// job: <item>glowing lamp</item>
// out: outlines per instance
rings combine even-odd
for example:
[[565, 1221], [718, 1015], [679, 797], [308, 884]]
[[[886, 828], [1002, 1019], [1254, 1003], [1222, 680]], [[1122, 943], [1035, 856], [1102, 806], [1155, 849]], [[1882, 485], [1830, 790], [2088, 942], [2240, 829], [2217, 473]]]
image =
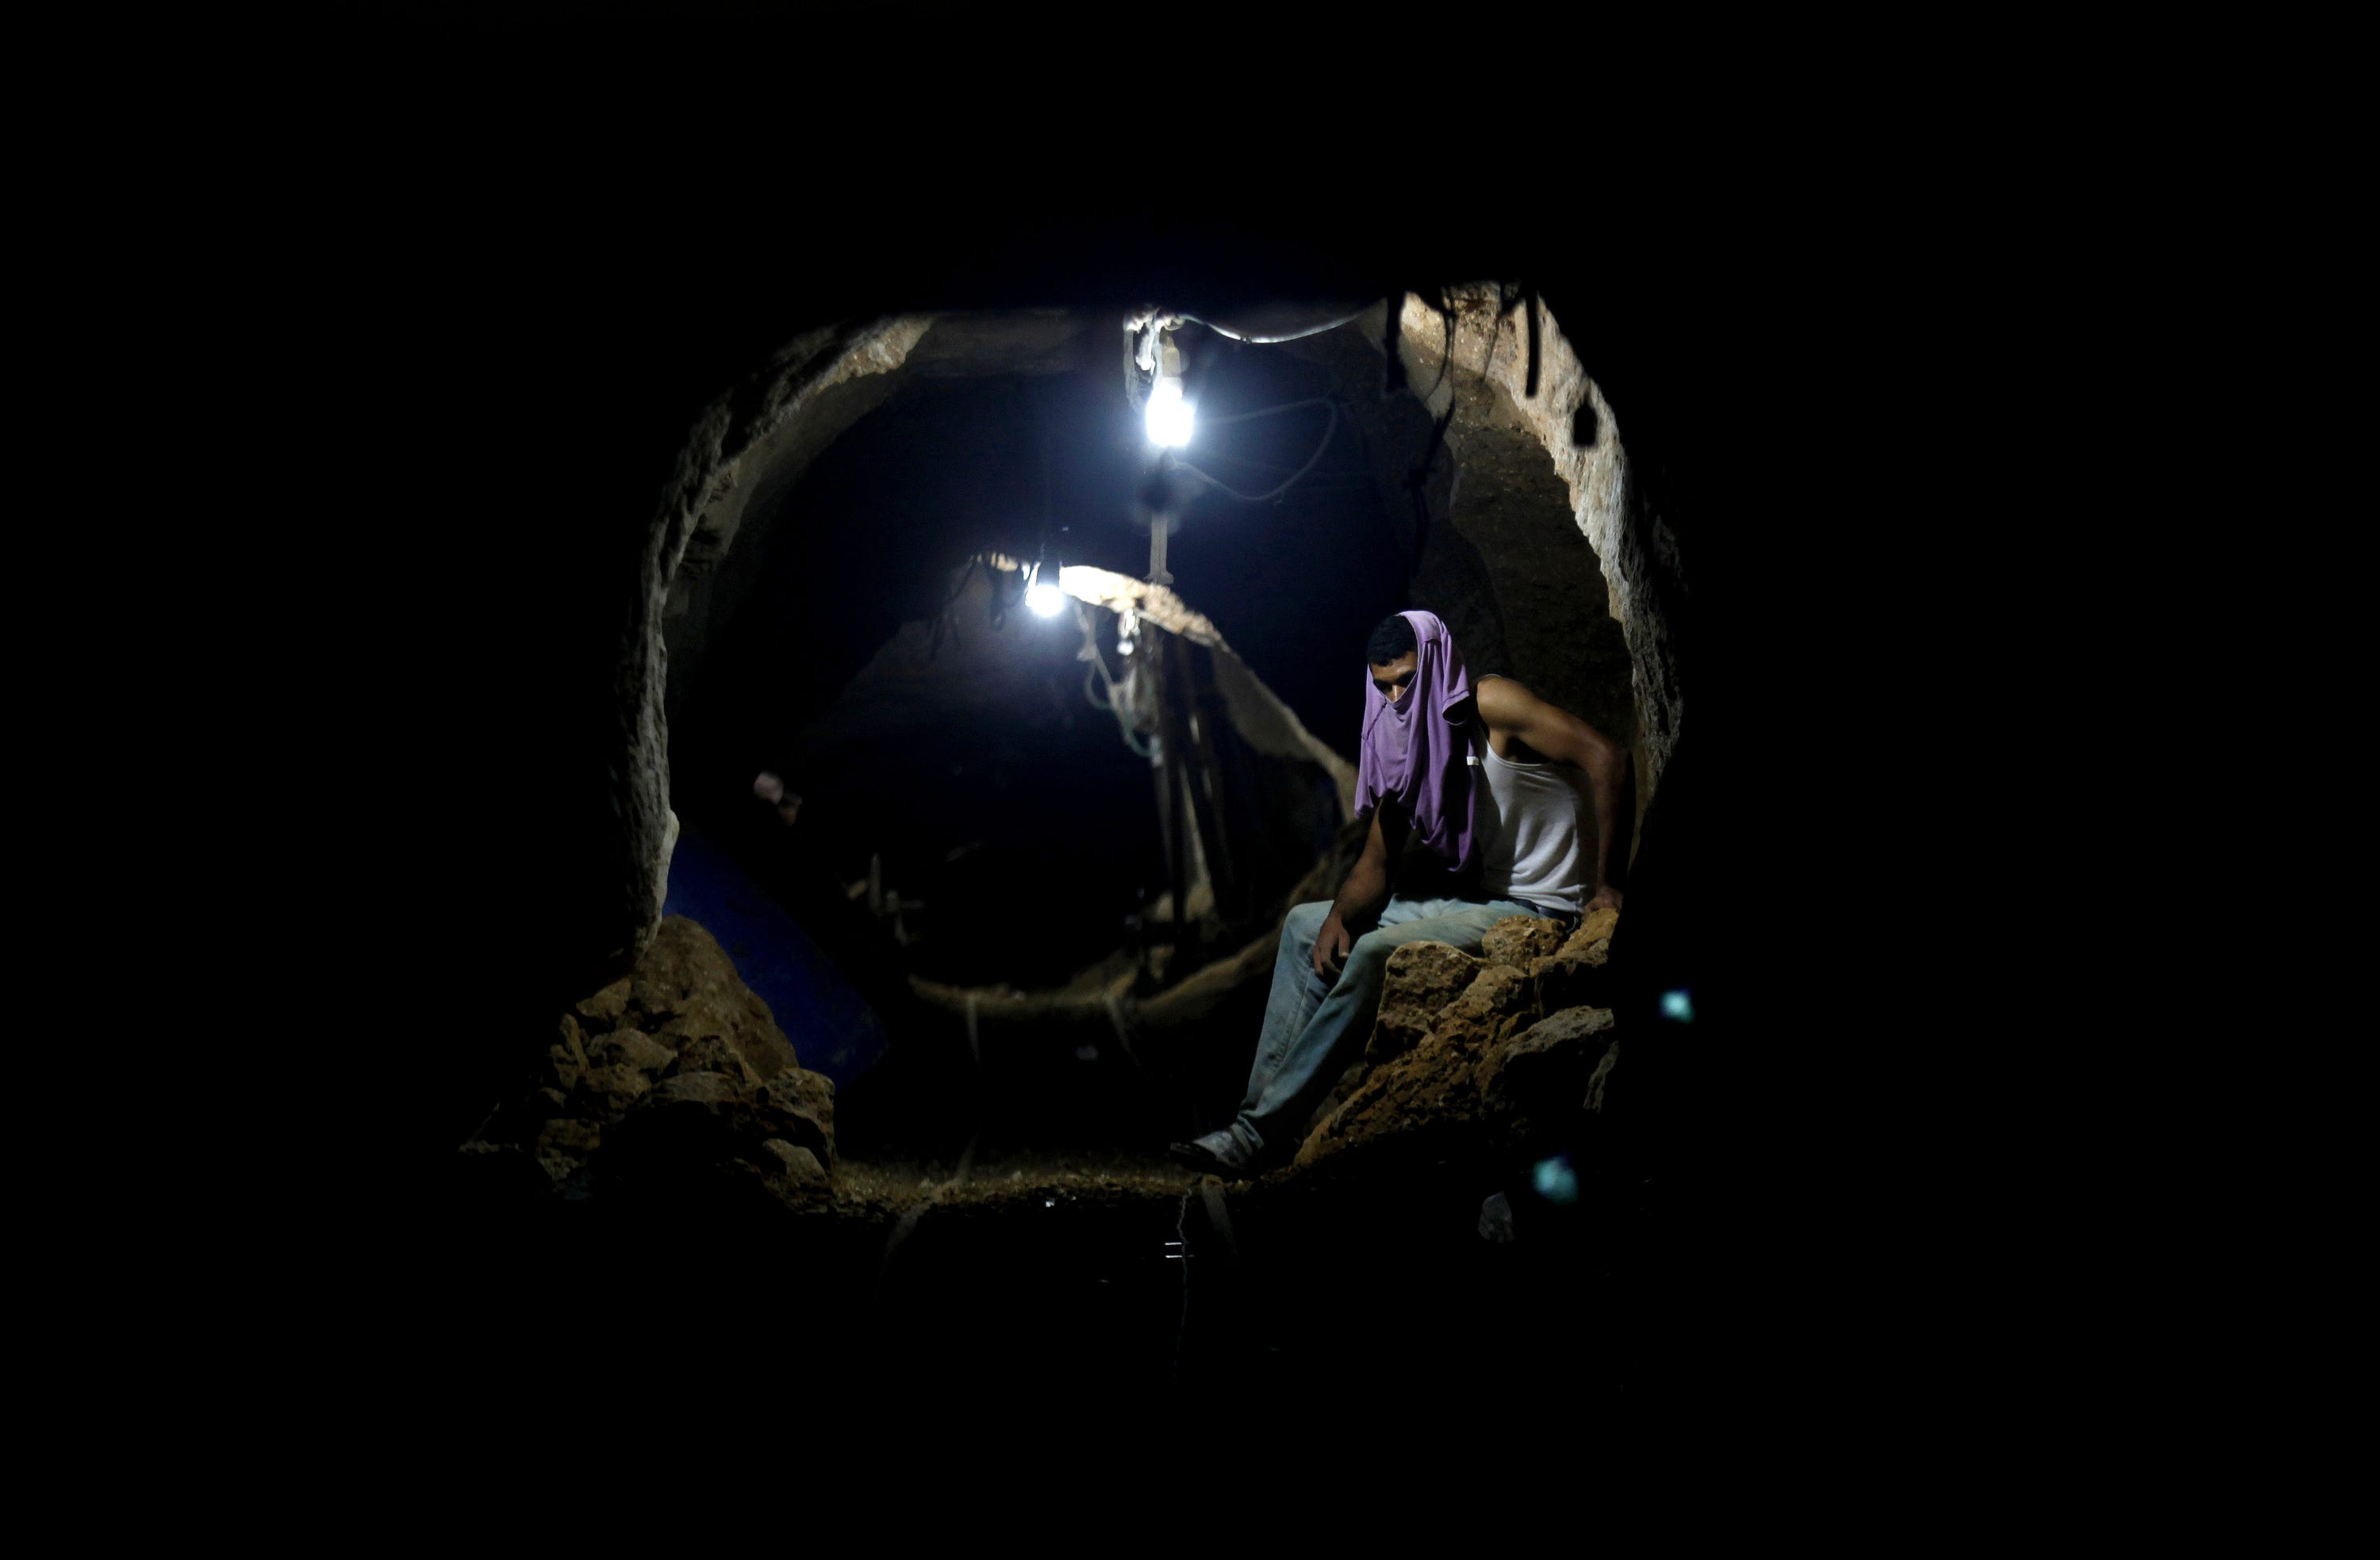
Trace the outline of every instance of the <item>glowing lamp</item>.
[[1040, 570], [1037, 567], [1033, 580], [1026, 591], [1026, 605], [1038, 615], [1044, 618], [1055, 617], [1061, 611], [1065, 599], [1058, 585], [1042, 578]]
[[1194, 418], [1192, 408], [1184, 399], [1182, 381], [1178, 378], [1160, 377], [1152, 387], [1147, 403], [1146, 419], [1148, 435], [1153, 443], [1166, 447], [1184, 447], [1191, 441]]

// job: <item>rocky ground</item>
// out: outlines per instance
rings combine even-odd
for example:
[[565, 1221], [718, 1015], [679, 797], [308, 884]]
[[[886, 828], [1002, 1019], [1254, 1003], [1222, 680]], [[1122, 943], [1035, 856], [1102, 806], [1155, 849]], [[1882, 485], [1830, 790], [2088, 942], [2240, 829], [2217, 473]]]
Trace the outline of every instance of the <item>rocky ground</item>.
[[[532, 1402], [565, 1371], [596, 1370], [611, 1392], [715, 1391], [740, 1406], [783, 1397], [737, 1351], [759, 1337], [820, 1402], [1067, 1407], [1227, 1404], [1342, 1380], [1354, 1360], [1385, 1362], [1377, 1377], [1405, 1407], [1438, 1400], [1451, 1413], [1540, 1396], [1565, 1415], [1586, 1414], [1614, 1390], [1613, 1340], [1628, 1336], [1606, 1277], [1612, 1226], [1544, 1200], [1526, 1205], [1517, 1239], [1487, 1238], [1482, 1198], [1503, 1188], [1523, 1204], [1532, 1170], [1577, 1143], [1597, 1070], [1613, 1055], [1611, 1013], [1597, 1005], [1611, 915], [1564, 937], [1556, 924], [1517, 917], [1496, 927], [1479, 958], [1428, 943], [1397, 951], [1369, 1046], [1325, 1104], [1293, 1163], [1236, 1185], [1192, 1174], [1152, 1154], [980, 1145], [948, 1162], [846, 1158], [837, 1150], [832, 1086], [812, 1073], [703, 928], [673, 917], [632, 975], [561, 1015], [540, 1078], [500, 1108], [456, 1156], [456, 1197], [436, 1221], [434, 1281], [407, 1307], [406, 1337], [436, 1339], [440, 1360], [475, 1359], [497, 1400]], [[652, 1371], [607, 1374], [625, 1339], [668, 1336], [681, 1347]]]
[[1439, 1157], [1466, 1149], [1522, 1151], [1557, 1129], [1586, 1101], [1592, 1079], [1613, 1051], [1613, 1014], [1593, 1003], [1602, 994], [1616, 911], [1602, 911], [1564, 937], [1559, 922], [1511, 916], [1489, 930], [1478, 958], [1442, 943], [1422, 942], [1401, 947], [1388, 961], [1380, 1011], [1363, 1058], [1350, 1068], [1318, 1111], [1288, 1174], [1350, 1154], [1371, 1159]]
[[989, 1208], [1084, 1205], [1181, 1197], [1199, 1178], [1159, 1155], [1030, 1155], [970, 1166], [963, 1178], [950, 1167], [908, 1161], [845, 1162], [837, 1174], [832, 1203], [835, 1212], [856, 1215], [901, 1214], [919, 1205]]
[[592, 994], [559, 1018], [545, 1062], [529, 1090], [502, 1105], [461, 1151], [481, 1165], [481, 1180], [532, 1188], [539, 1178], [563, 1196], [680, 1191], [722, 1182], [747, 1186], [791, 1208], [815, 1207], [830, 1198], [834, 1169], [832, 1083], [799, 1067], [794, 1046], [707, 930], [686, 917], [671, 916], [628, 977]]
[[[960, 1165], [840, 1162], [835, 1148], [832, 1082], [800, 1068], [795, 1046], [702, 926], [674, 915], [629, 977], [591, 995], [561, 1018], [535, 1084], [500, 1107], [461, 1152], [481, 1182], [572, 1200], [673, 1198], [724, 1191], [797, 1214], [881, 1221], [925, 1208], [1046, 1209], [1172, 1202], [1193, 1190], [1196, 1178], [1154, 1155], [1100, 1154], [1016, 1155]], [[1307, 1178], [1336, 1183], [1346, 1172], [1390, 1175], [1524, 1153], [1574, 1115], [1617, 1048], [1601, 984], [1617, 913], [1602, 911], [1568, 935], [1553, 921], [1512, 916], [1491, 929], [1477, 958], [1439, 943], [1409, 944], [1390, 960], [1380, 1011], [1366, 1050], [1321, 1106], [1293, 1162], [1229, 1195], [1258, 1198]]]

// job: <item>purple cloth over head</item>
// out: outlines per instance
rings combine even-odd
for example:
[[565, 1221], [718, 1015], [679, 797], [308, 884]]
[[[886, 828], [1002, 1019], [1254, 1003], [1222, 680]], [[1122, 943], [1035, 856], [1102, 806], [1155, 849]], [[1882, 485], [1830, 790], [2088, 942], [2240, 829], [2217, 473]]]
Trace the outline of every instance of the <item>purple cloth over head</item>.
[[1415, 836], [1459, 872], [1472, 865], [1477, 841], [1475, 789], [1470, 766], [1471, 685], [1461, 658], [1443, 622], [1431, 612], [1415, 611], [1401, 613], [1414, 627], [1417, 662], [1415, 676], [1398, 700], [1391, 703], [1366, 676], [1366, 705], [1360, 752], [1356, 816], [1368, 817], [1384, 799], [1393, 803], [1411, 818]]

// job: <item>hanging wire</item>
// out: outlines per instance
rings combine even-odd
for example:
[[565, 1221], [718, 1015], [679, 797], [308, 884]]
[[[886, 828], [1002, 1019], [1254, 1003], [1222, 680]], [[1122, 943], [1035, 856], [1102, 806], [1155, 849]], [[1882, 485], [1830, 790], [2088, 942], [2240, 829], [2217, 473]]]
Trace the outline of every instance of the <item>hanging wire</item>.
[[1370, 306], [1366, 304], [1344, 313], [1336, 310], [1323, 322], [1284, 331], [1263, 333], [1187, 315], [1180, 316], [1184, 320], [1199, 324], [1231, 339], [1257, 345], [1274, 345], [1304, 339], [1341, 327], [1358, 318]]
[[1200, 426], [1208, 428], [1232, 424], [1280, 414], [1311, 405], [1333, 405], [1332, 399], [1326, 397], [1311, 397], [1277, 405], [1224, 417], [1199, 417]]
[[[1310, 477], [1305, 480], [1306, 492], [1338, 490], [1372, 490], [1374, 483], [1370, 475], [1351, 478], [1342, 476], [1328, 478]], [[1293, 468], [1274, 463], [1254, 460], [1210, 450], [1204, 453], [1204, 459], [1242, 467], [1259, 473], [1279, 475], [1291, 473]]]
[[946, 631], [953, 643], [958, 643], [958, 625], [953, 610], [964, 593], [977, 568], [983, 561], [978, 554], [969, 558], [959, 574], [957, 586], [934, 611], [929, 637], [929, 660], [936, 659]]
[[[1449, 385], [1449, 400], [1445, 412], [1433, 419], [1431, 435], [1416, 466], [1405, 480], [1414, 511], [1414, 569], [1418, 570], [1429, 534], [1428, 506], [1425, 490], [1439, 452], [1445, 447], [1447, 434], [1463, 399], [1461, 380], [1450, 381], [1454, 327], [1451, 299], [1440, 289], [1440, 309], [1447, 325], [1439, 377], [1423, 399], [1425, 405], [1440, 382]], [[1500, 283], [1494, 324], [1473, 389], [1486, 392], [1495, 354], [1512, 305], [1505, 284]]]
[[1329, 411], [1329, 420], [1321, 439], [1312, 454], [1296, 472], [1278, 486], [1263, 493], [1252, 494], [1242, 492], [1177, 455], [1174, 465], [1231, 497], [1245, 502], [1257, 502], [1276, 500], [1313, 469], [1332, 442], [1339, 421], [1339, 409], [1336, 402], [1323, 402]]
[[[1077, 622], [1084, 634], [1084, 644], [1076, 658], [1089, 662], [1085, 683], [1085, 699], [1094, 707], [1115, 716], [1126, 747], [1145, 760], [1154, 756], [1156, 750], [1153, 741], [1142, 737], [1130, 724], [1130, 710], [1116, 697], [1120, 681], [1110, 675], [1097, 643], [1096, 619], [1089, 606], [1076, 602]], [[1106, 696], [1104, 703], [1097, 690], [1103, 687]]]

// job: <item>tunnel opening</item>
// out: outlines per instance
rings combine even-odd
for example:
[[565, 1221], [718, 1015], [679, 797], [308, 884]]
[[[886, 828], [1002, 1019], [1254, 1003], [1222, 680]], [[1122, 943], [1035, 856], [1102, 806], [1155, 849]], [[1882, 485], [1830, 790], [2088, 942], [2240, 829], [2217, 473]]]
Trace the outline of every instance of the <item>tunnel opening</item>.
[[[1378, 303], [1323, 330], [1262, 342], [1184, 319], [1175, 325], [1208, 429], [1173, 463], [1152, 459], [1130, 361], [1142, 328], [1091, 310], [899, 319], [817, 333], [722, 401], [697, 433], [657, 532], [620, 679], [632, 732], [621, 806], [650, 915], [617, 979], [568, 1013], [533, 1098], [503, 1104], [465, 1149], [491, 1185], [495, 1163], [588, 1253], [697, 1241], [708, 1262], [765, 1227], [771, 1262], [835, 1272], [893, 1330], [958, 1273], [1006, 1275], [1009, 1323], [1059, 1348], [1111, 1326], [1151, 1369], [1226, 1371], [1235, 1330], [1268, 1294], [1342, 1284], [1348, 1242], [1410, 1238], [1419, 1217], [1477, 1296], [1522, 1281], [1503, 1252], [1513, 1204], [1547, 1248], [1573, 1206], [1539, 1175], [1578, 1123], [1529, 1119], [1556, 1093], [1584, 1100], [1609, 1046], [1603, 972], [1613, 922], [1511, 927], [1488, 961], [1447, 967], [1383, 1003], [1381, 1031], [1306, 1126], [1319, 1154], [1228, 1190], [1166, 1161], [1162, 1141], [1212, 1127], [1245, 1083], [1285, 910], [1331, 894], [1362, 840], [1350, 784], [1365, 707], [1356, 666], [1366, 628], [1407, 605], [1439, 613], [1480, 676], [1517, 678], [1635, 755], [1630, 818], [1642, 817], [1677, 727], [1679, 703], [1644, 578], [1631, 576], [1618, 426], [1538, 301], [1496, 286]], [[787, 1022], [750, 973], [759, 942], [787, 928], [818, 954], [811, 976], [849, 988], [842, 1040]], [[1195, 1341], [1148, 1342], [1196, 1261], [1220, 1307]], [[1233, 716], [1239, 703], [1280, 713], [1338, 763], [1265, 751]], [[1166, 690], [1138, 731], [1111, 707], [1131, 662]], [[706, 912], [739, 893], [775, 907], [778, 929], [729, 931]], [[1535, 1095], [1499, 1094], [1477, 1075], [1490, 1052], [1507, 1082], [1550, 1056]], [[1050, 618], [1026, 604], [1026, 584], [1058, 578], [1066, 599]], [[688, 898], [697, 858], [716, 863], [726, 889]], [[1511, 1044], [1569, 1013], [1572, 1022], [1524, 1057]], [[1505, 1197], [1501, 1236], [1483, 1209]]]

